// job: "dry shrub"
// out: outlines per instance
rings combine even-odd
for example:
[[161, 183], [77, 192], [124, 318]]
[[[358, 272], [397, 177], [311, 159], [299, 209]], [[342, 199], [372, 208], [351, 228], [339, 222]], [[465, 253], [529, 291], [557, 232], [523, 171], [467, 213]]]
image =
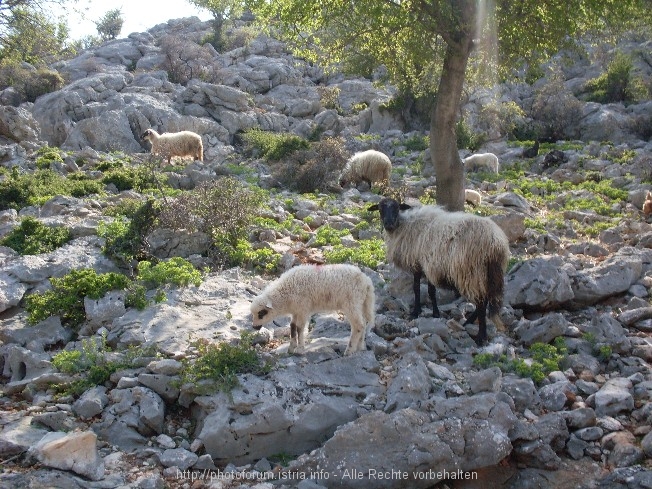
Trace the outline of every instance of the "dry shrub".
[[577, 131], [582, 113], [582, 102], [577, 99], [570, 90], [565, 87], [563, 74], [559, 68], [554, 68], [549, 76], [549, 82], [537, 91], [532, 108], [532, 117], [538, 123], [538, 139], [551, 140], [574, 139], [578, 137]]
[[161, 48], [166, 58], [165, 67], [168, 73], [169, 80], [174, 83], [185, 85], [192, 79], [197, 78], [207, 81], [212, 81], [217, 70], [211, 51], [207, 45], [201, 46], [195, 43], [173, 35], [167, 35], [161, 41]]
[[340, 138], [328, 138], [321, 141], [312, 143], [308, 149], [296, 151], [278, 167], [274, 173], [274, 177], [284, 186], [295, 190], [301, 193], [308, 193], [320, 190], [324, 191], [329, 189], [330, 185], [336, 180], [347, 159], [347, 155], [344, 145], [344, 141]]

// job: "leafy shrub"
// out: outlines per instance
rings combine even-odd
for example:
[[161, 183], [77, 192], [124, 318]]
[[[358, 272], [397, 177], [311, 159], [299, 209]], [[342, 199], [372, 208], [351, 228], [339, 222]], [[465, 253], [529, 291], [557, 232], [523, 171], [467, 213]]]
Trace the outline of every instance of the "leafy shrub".
[[425, 135], [426, 136], [418, 135], [414, 135], [410, 137], [403, 143], [407, 150], [412, 151], [421, 151], [426, 150], [429, 146], [429, 136]]
[[194, 384], [203, 381], [208, 381], [214, 389], [225, 391], [229, 391], [238, 385], [237, 374], [247, 373], [262, 374], [269, 371], [270, 366], [262, 363], [253, 345], [253, 333], [242, 332], [239, 342], [234, 344], [223, 342], [215, 344], [203, 339], [192, 342], [191, 345], [197, 349], [197, 358], [193, 360], [184, 360], [184, 366], [181, 373], [182, 382]]
[[239, 239], [237, 244], [233, 252], [228, 258], [230, 263], [234, 265], [238, 265], [252, 268], [257, 271], [271, 273], [276, 272], [281, 259], [281, 255], [271, 248], [263, 247], [254, 249], [251, 243], [244, 239]]
[[13, 249], [18, 253], [22, 255], [33, 255], [52, 251], [70, 241], [72, 237], [70, 230], [64, 227], [50, 227], [43, 224], [35, 218], [29, 216], [22, 219], [20, 225], [0, 240], [0, 245], [7, 246]]
[[51, 163], [56, 162], [63, 163], [63, 158], [64, 154], [59, 148], [55, 147], [43, 146], [37, 150], [37, 157], [35, 163], [37, 168], [41, 169], [45, 169], [50, 167]]
[[29, 205], [40, 205], [49, 199], [57, 195], [67, 195], [75, 197], [82, 197], [103, 192], [103, 183], [91, 180], [84, 176], [67, 178], [49, 169], [38, 170], [31, 174], [19, 174], [18, 169], [13, 169], [10, 177], [0, 182], [0, 210], [13, 209], [19, 210]]
[[328, 190], [330, 184], [335, 180], [338, 173], [345, 164], [347, 157], [343, 140], [339, 138], [328, 138], [324, 140], [312, 143], [308, 149], [297, 151], [281, 165], [273, 169], [274, 177], [285, 187], [291, 188], [300, 193], [309, 193]]
[[130, 190], [134, 190], [141, 193], [146, 190], [156, 188], [156, 183], [154, 179], [154, 174], [145, 167], [139, 166], [137, 167], [121, 168], [117, 168], [106, 171], [101, 181], [105, 184], [114, 184], [119, 191]]
[[265, 194], [258, 190], [249, 189], [241, 182], [231, 177], [224, 177], [217, 180], [203, 183], [192, 190], [163, 205], [159, 218], [159, 224], [163, 227], [174, 229], [184, 229], [190, 231], [201, 231], [211, 236], [214, 244], [215, 259], [218, 265], [228, 264], [235, 253], [239, 240], [246, 238], [248, 229], [262, 204]]
[[129, 266], [132, 260], [142, 260], [149, 257], [149, 246], [146, 241], [146, 237], [154, 227], [159, 210], [155, 200], [151, 199], [143, 203], [138, 201], [129, 211], [131, 218], [121, 217], [109, 223], [100, 223], [98, 227], [98, 235], [106, 240], [103, 249], [105, 255], [117, 261], [124, 266]]
[[349, 230], [339, 230], [332, 228], [330, 225], [326, 224], [321, 226], [317, 229], [315, 234], [315, 238], [313, 242], [313, 246], [320, 247], [328, 245], [337, 245], [341, 244], [341, 238], [349, 234]]
[[52, 289], [42, 293], [36, 293], [26, 297], [25, 304], [28, 315], [27, 321], [31, 324], [35, 324], [52, 316], [59, 316], [62, 323], [76, 329], [85, 321], [84, 296], [93, 299], [99, 299], [112, 290], [125, 290], [129, 285], [130, 281], [126, 276], [112, 272], [101, 274], [92, 269], [80, 269], [72, 271], [60, 278], [50, 278]]
[[277, 133], [254, 128], [245, 132], [242, 137], [246, 144], [263, 158], [267, 160], [278, 161], [298, 150], [309, 148], [309, 142], [305, 139], [290, 133]]
[[185, 286], [189, 284], [199, 286], [202, 280], [200, 272], [186, 259], [179, 257], [173, 257], [165, 261], [162, 261], [154, 265], [148, 261], [141, 261], [138, 265], [138, 279], [142, 281], [151, 288], [154, 288], [169, 284], [177, 286]]
[[465, 148], [475, 152], [482, 146], [486, 140], [486, 135], [479, 133], [474, 133], [469, 125], [463, 120], [459, 120], [456, 126], [457, 148]]
[[11, 86], [17, 91], [20, 96], [22, 101], [34, 102], [40, 96], [58, 90], [63, 87], [65, 80], [57, 71], [46, 68], [33, 69], [25, 68], [21, 64], [9, 62], [3, 64], [0, 70], [0, 87], [5, 88]]
[[633, 62], [631, 56], [619, 52], [609, 64], [606, 72], [596, 78], [587, 81], [584, 88], [588, 93], [588, 100], [601, 103], [624, 102], [634, 102], [639, 98], [643, 96], [639, 87], [640, 83], [632, 77]]

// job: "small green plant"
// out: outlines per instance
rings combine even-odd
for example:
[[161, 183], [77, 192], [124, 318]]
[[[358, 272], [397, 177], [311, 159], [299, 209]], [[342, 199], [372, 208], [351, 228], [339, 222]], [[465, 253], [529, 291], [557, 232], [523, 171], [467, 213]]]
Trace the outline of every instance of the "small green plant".
[[264, 247], [255, 249], [250, 242], [244, 239], [240, 239], [237, 244], [233, 253], [229, 258], [232, 265], [240, 265], [246, 267], [250, 267], [259, 272], [272, 273], [276, 271], [281, 259], [281, 255], [273, 249]]
[[428, 136], [414, 135], [405, 140], [404, 144], [407, 150], [412, 151], [421, 151], [426, 150], [429, 146], [430, 141]]
[[72, 271], [60, 278], [54, 277], [50, 279], [52, 289], [42, 293], [35, 293], [26, 297], [25, 306], [28, 313], [27, 321], [31, 324], [35, 324], [52, 316], [59, 316], [62, 323], [76, 330], [85, 320], [84, 298], [99, 299], [112, 290], [125, 290], [129, 285], [130, 281], [126, 276], [112, 272], [101, 274], [92, 269], [80, 269]]
[[70, 241], [72, 237], [70, 230], [64, 227], [50, 227], [43, 224], [35, 218], [29, 216], [22, 219], [20, 225], [0, 240], [0, 245], [7, 246], [13, 249], [18, 253], [22, 255], [33, 255], [50, 252]]
[[63, 158], [64, 154], [59, 148], [55, 147], [51, 147], [46, 145], [38, 149], [36, 153], [37, 157], [35, 163], [37, 168], [41, 169], [45, 169], [50, 168], [51, 163], [56, 162], [63, 163]]
[[386, 260], [385, 248], [383, 240], [375, 238], [374, 239], [360, 240], [358, 247], [345, 247], [340, 244], [333, 246], [332, 250], [328, 250], [323, 253], [327, 263], [351, 263], [375, 269]]
[[238, 343], [221, 342], [216, 344], [204, 339], [191, 342], [191, 346], [197, 349], [197, 358], [193, 360], [185, 360], [181, 375], [182, 382], [196, 384], [202, 381], [209, 381], [212, 388], [226, 392], [230, 391], [239, 384], [237, 375], [245, 373], [263, 374], [269, 372], [271, 365], [262, 362], [253, 344], [254, 334], [247, 332], [242, 332]]
[[349, 230], [339, 230], [332, 228], [330, 225], [326, 224], [319, 227], [316, 231], [313, 246], [320, 247], [328, 245], [341, 245], [341, 238], [349, 234]]
[[559, 362], [564, 358], [567, 353], [567, 349], [563, 337], [557, 337], [553, 345], [542, 343], [535, 343], [530, 346], [529, 350], [530, 358], [526, 359], [522, 358], [516, 358], [509, 361], [505, 355], [498, 356], [490, 353], [477, 354], [474, 358], [474, 364], [482, 368], [487, 368], [493, 366], [498, 366], [503, 372], [513, 372], [522, 377], [529, 377], [536, 383], [541, 383], [549, 373], [560, 369]]
[[252, 148], [258, 151], [260, 156], [268, 160], [277, 161], [300, 149], [307, 149], [309, 146], [309, 141], [294, 134], [288, 133], [276, 133], [268, 131], [264, 131], [256, 128], [246, 131], [243, 135], [243, 140]]
[[82, 378], [75, 378], [70, 383], [55, 385], [56, 390], [65, 395], [77, 396], [96, 385], [101, 385], [108, 381], [112, 373], [122, 369], [133, 368], [136, 364], [136, 360], [143, 357], [150, 357], [158, 355], [153, 347], [130, 347], [119, 354], [112, 354], [109, 361], [107, 354], [112, 353], [106, 342], [106, 336], [81, 340], [81, 349], [71, 350], [64, 350], [54, 355], [52, 359], [53, 366], [61, 372], [71, 375], [81, 375]]
[[459, 120], [456, 126], [457, 148], [465, 148], [474, 152], [478, 150], [486, 140], [486, 135], [479, 133], [474, 133], [468, 123], [463, 120]]
[[165, 261], [162, 261], [154, 265], [148, 261], [141, 261], [138, 265], [138, 279], [144, 283], [148, 288], [157, 288], [168, 284], [180, 287], [192, 284], [196, 286], [200, 285], [202, 280], [201, 273], [186, 259], [179, 257], [173, 257]]
[[141, 193], [147, 190], [156, 188], [156, 183], [154, 179], [154, 174], [147, 167], [139, 166], [140, 167], [117, 168], [106, 171], [101, 181], [105, 184], [114, 184], [119, 191], [134, 190]]

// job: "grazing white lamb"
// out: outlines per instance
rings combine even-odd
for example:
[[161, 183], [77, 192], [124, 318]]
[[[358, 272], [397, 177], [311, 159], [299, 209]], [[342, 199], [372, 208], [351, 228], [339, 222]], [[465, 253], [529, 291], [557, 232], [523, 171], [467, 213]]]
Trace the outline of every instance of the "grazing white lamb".
[[344, 354], [349, 355], [357, 351], [366, 349], [365, 339], [368, 326], [375, 323], [375, 295], [373, 283], [370, 278], [354, 265], [337, 264], [335, 265], [302, 265], [292, 268], [284, 273], [275, 281], [270, 284], [252, 301], [251, 308], [254, 329], [259, 329], [265, 324], [280, 316], [291, 315], [289, 353], [303, 353], [305, 346], [304, 332], [307, 324], [313, 314], [320, 312], [334, 312], [341, 311], [351, 323], [351, 333], [349, 343]]
[[363, 181], [368, 183], [370, 187], [375, 182], [389, 182], [392, 165], [388, 156], [381, 152], [374, 150], [365, 150], [367, 151], [357, 152], [348, 160], [339, 177], [339, 184], [343, 188], [350, 183], [356, 185]]
[[474, 172], [479, 170], [486, 169], [495, 173], [498, 173], [499, 169], [499, 164], [498, 157], [492, 153], [480, 153], [471, 155], [463, 159], [464, 165], [467, 172]]
[[159, 135], [154, 129], [148, 129], [142, 134], [141, 138], [150, 142], [152, 146], [151, 153], [162, 157], [167, 160], [169, 166], [171, 158], [177, 156], [181, 157], [192, 156], [195, 160], [203, 161], [203, 145], [201, 136], [191, 131], [184, 131], [173, 133], [164, 133]]
[[481, 204], [482, 199], [481, 195], [478, 191], [471, 189], [465, 189], [465, 201], [474, 206], [477, 206]]
[[413, 287], [415, 303], [411, 316], [416, 317], [421, 313], [420, 292], [420, 278], [424, 273], [428, 281], [428, 291], [433, 307], [433, 316], [440, 317], [436, 299], [436, 286], [455, 289], [475, 305], [475, 310], [467, 320], [466, 324], [479, 320], [479, 331], [474, 341], [480, 346], [486, 339], [486, 318], [487, 308], [496, 326], [502, 329], [503, 325], [498, 315], [502, 304], [504, 285], [504, 274], [510, 254], [508, 239], [499, 226], [490, 219], [462, 212], [448, 212], [440, 207], [431, 205], [414, 208], [390, 198], [383, 198], [379, 203], [371, 206], [368, 210], [379, 210], [384, 229], [387, 260], [399, 268], [413, 273]]

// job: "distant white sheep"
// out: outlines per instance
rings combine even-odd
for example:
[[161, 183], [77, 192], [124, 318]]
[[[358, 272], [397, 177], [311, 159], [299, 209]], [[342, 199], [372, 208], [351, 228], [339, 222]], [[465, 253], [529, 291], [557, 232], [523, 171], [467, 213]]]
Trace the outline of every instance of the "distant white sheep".
[[304, 332], [307, 324], [313, 314], [320, 312], [342, 312], [351, 324], [351, 333], [348, 345], [344, 354], [349, 355], [357, 351], [366, 349], [365, 339], [368, 326], [373, 325], [375, 318], [375, 295], [373, 283], [370, 278], [354, 265], [338, 264], [336, 265], [302, 265], [292, 268], [281, 275], [278, 279], [267, 286], [262, 293], [253, 300], [251, 307], [254, 328], [259, 329], [265, 324], [280, 316], [291, 315], [290, 330], [292, 334], [288, 353], [303, 353], [305, 346]]
[[390, 198], [383, 198], [379, 203], [372, 206], [368, 210], [379, 210], [383, 226], [387, 260], [396, 266], [413, 274], [413, 289], [416, 301], [411, 315], [417, 318], [421, 311], [420, 294], [420, 280], [424, 273], [428, 281], [428, 291], [433, 307], [433, 316], [439, 317], [436, 296], [436, 286], [454, 288], [475, 305], [475, 311], [467, 318], [466, 325], [478, 319], [479, 331], [474, 341], [480, 346], [486, 339], [486, 320], [487, 310], [497, 327], [504, 328], [498, 314], [502, 305], [504, 286], [504, 274], [510, 254], [508, 239], [498, 225], [488, 218], [462, 212], [448, 212], [440, 207], [430, 205], [414, 208]]
[[497, 156], [492, 153], [480, 153], [471, 155], [463, 159], [464, 165], [467, 172], [474, 172], [479, 170], [486, 169], [495, 173], [498, 173], [499, 169], [499, 161]]
[[184, 131], [173, 133], [164, 133], [159, 135], [154, 129], [147, 129], [140, 138], [151, 142], [151, 153], [162, 157], [167, 160], [169, 166], [171, 158], [176, 156], [181, 157], [192, 156], [195, 160], [203, 161], [203, 145], [201, 136], [191, 131]]
[[481, 204], [482, 199], [481, 195], [478, 191], [471, 189], [465, 189], [465, 202], [466, 202], [474, 206], [477, 206]]
[[350, 183], [356, 185], [364, 181], [371, 187], [372, 183], [377, 182], [389, 181], [392, 165], [388, 156], [381, 152], [374, 150], [368, 150], [355, 153], [347, 162], [340, 175], [339, 182], [340, 186], [344, 187]]

